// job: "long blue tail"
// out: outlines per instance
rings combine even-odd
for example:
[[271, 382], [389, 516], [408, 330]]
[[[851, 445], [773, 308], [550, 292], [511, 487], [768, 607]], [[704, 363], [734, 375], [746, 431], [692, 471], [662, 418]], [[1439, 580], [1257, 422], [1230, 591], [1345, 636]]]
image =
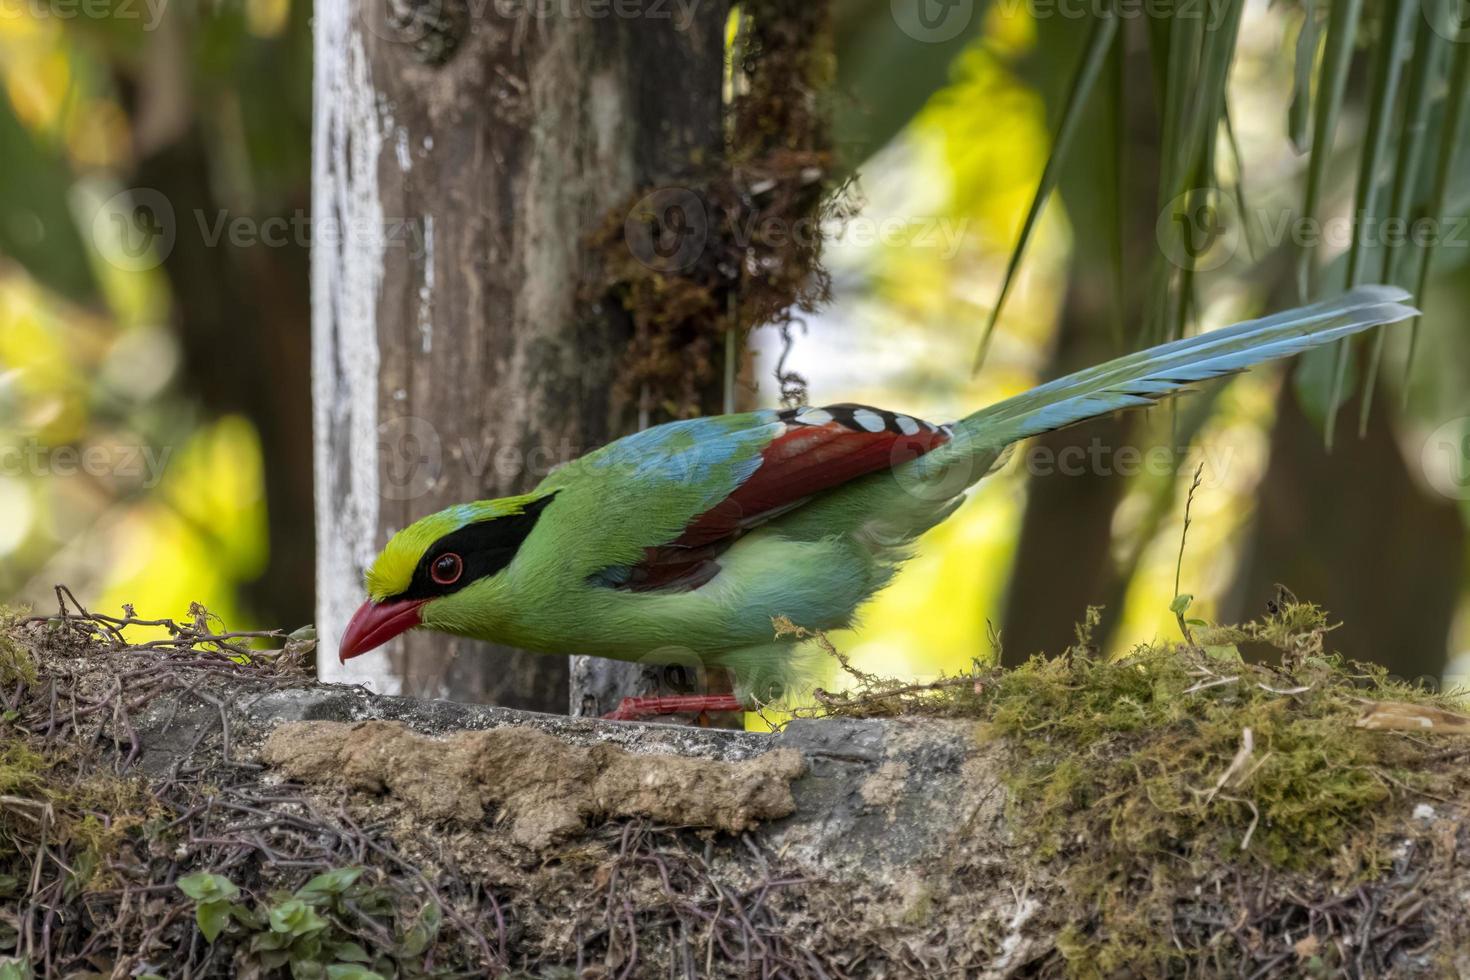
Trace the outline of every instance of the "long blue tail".
[[958, 432], [978, 446], [1002, 447], [1026, 437], [1054, 430], [1120, 409], [1146, 405], [1176, 393], [1194, 383], [1236, 373], [1260, 363], [1296, 354], [1377, 326], [1415, 317], [1419, 311], [1403, 303], [1411, 295], [1395, 286], [1360, 286], [1337, 298], [1157, 346], [1055, 380], [976, 412], [955, 425]]

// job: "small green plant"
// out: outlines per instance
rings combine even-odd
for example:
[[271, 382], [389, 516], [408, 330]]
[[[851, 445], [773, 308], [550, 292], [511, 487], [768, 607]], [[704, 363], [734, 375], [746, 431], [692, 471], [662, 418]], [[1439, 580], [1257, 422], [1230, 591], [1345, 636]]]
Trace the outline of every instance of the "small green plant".
[[[288, 969], [294, 980], [377, 980], [399, 973], [394, 959], [420, 956], [436, 938], [442, 917], [437, 906], [426, 904], [408, 925], [394, 929], [395, 911], [388, 896], [363, 881], [363, 868], [347, 867], [321, 873], [293, 892], [277, 891], [252, 906], [241, 901], [241, 890], [224, 876], [203, 872], [180, 878], [177, 885], [195, 904], [196, 920], [202, 934], [211, 944], [223, 936], [243, 947], [247, 961], [265, 971]], [[393, 949], [370, 953], [355, 938], [364, 929], [376, 935], [393, 934], [398, 941]]]
[[1176, 572], [1174, 584], [1174, 596], [1169, 608], [1174, 614], [1185, 642], [1190, 646], [1195, 646], [1195, 641], [1190, 627], [1208, 625], [1202, 620], [1186, 618], [1185, 614], [1194, 600], [1194, 595], [1180, 592], [1183, 559], [1186, 547], [1188, 531], [1191, 524], [1191, 511], [1195, 494], [1202, 484], [1203, 460], [1195, 471], [1187, 497], [1179, 550], [1176, 562]]
[[201, 932], [207, 941], [213, 943], [228, 921], [232, 910], [239, 909], [243, 912], [243, 907], [236, 905], [234, 900], [239, 897], [239, 889], [228, 879], [222, 876], [201, 872], [178, 879], [178, 887], [196, 903], [196, 921]]

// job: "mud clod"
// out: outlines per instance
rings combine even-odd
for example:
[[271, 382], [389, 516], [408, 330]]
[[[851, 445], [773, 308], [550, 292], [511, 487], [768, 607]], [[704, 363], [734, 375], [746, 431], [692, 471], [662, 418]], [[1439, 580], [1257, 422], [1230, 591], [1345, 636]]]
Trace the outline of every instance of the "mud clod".
[[612, 745], [577, 746], [533, 729], [520, 727], [460, 732], [441, 739], [420, 735], [395, 722], [369, 721], [354, 723], [311, 721], [282, 724], [262, 744], [261, 759], [291, 778], [304, 783], [339, 783], [355, 790], [397, 796], [425, 819], [475, 824], [489, 816], [506, 823], [512, 841], [539, 850], [582, 829], [593, 818], [644, 817], [671, 824], [739, 832], [754, 828], [759, 822], [789, 815], [795, 808], [789, 785], [804, 769], [799, 752], [779, 748], [754, 759], [732, 762], [632, 753]]
[[873, 808], [886, 811], [891, 819], [895, 818], [897, 804], [903, 797], [905, 784], [909, 774], [909, 766], [901, 762], [885, 762], [860, 785], [859, 793], [867, 805]]

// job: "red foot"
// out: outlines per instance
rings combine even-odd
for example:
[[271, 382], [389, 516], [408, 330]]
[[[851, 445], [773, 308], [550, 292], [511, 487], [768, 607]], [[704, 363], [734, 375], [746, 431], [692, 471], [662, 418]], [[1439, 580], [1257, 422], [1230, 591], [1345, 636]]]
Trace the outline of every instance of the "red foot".
[[631, 697], [622, 699], [617, 709], [602, 716], [608, 720], [635, 721], [652, 717], [679, 714], [695, 714], [707, 712], [731, 712], [744, 711], [745, 707], [731, 694], [716, 695], [698, 695], [651, 697]]

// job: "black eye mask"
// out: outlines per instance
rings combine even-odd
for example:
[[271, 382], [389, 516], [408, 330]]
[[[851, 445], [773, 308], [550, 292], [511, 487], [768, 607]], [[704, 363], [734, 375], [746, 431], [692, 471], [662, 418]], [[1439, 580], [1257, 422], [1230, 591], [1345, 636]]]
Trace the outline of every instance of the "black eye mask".
[[[521, 513], [475, 522], [442, 537], [428, 549], [417, 565], [408, 588], [391, 599], [397, 600], [422, 600], [449, 595], [480, 579], [497, 573], [509, 565], [523, 543], [533, 530], [542, 513], [555, 497], [554, 493], [525, 505]], [[457, 578], [445, 584], [435, 581], [433, 574], [434, 563], [447, 555], [458, 555], [463, 567]]]

